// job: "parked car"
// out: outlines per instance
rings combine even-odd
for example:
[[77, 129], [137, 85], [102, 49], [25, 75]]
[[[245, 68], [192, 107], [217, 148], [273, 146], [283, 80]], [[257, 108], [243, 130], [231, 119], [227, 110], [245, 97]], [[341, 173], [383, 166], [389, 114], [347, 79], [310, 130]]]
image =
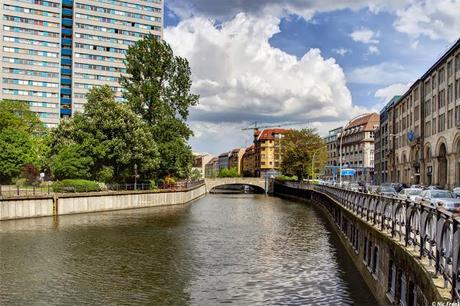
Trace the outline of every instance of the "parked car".
[[413, 201], [417, 201], [418, 197], [422, 194], [423, 190], [420, 188], [405, 188], [400, 191], [398, 195], [400, 198], [405, 200], [407, 199]]
[[380, 186], [377, 192], [381, 195], [384, 196], [397, 196], [397, 192], [395, 188], [391, 186]]
[[368, 193], [373, 194], [378, 194], [378, 189], [379, 191], [380, 186], [376, 185], [371, 185], [366, 189], [368, 189]]
[[357, 183], [351, 183], [347, 186], [347, 190], [348, 189], [352, 191], [361, 192], [363, 191], [363, 187], [361, 186]]
[[460, 187], [456, 187], [455, 188], [454, 187], [452, 191], [456, 196], [458, 198], [460, 198]]
[[434, 189], [430, 190], [426, 190], [422, 192], [421, 196], [421, 202], [431, 205], [433, 207], [442, 206], [450, 211], [460, 211], [460, 199], [457, 198], [455, 194], [451, 192], [446, 190], [441, 190]]
[[443, 190], [443, 188], [439, 186], [435, 185], [431, 185], [427, 187], [426, 186], [425, 190]]

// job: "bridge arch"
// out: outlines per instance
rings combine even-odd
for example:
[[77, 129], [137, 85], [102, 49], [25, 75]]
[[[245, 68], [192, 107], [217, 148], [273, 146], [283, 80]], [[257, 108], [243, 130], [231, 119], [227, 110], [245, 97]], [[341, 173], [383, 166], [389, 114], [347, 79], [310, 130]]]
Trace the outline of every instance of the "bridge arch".
[[266, 187], [270, 188], [269, 184], [271, 182], [266, 182], [264, 178], [250, 178], [237, 177], [233, 178], [205, 178], [206, 191], [209, 192], [217, 187], [225, 186], [246, 185], [251, 186], [257, 190], [263, 192], [267, 192]]

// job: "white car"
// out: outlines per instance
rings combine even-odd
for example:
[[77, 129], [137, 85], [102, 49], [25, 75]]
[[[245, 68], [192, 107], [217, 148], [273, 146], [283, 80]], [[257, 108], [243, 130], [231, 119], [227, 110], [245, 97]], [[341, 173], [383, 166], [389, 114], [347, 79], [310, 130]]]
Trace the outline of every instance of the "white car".
[[421, 201], [430, 205], [433, 207], [442, 206], [449, 211], [453, 211], [460, 212], [460, 199], [457, 198], [455, 194], [449, 191], [445, 190], [426, 190], [422, 192], [420, 197]]
[[417, 201], [418, 199], [421, 195], [423, 191], [421, 188], [407, 188], [401, 190], [398, 195], [400, 198], [405, 200], [407, 199], [413, 201]]

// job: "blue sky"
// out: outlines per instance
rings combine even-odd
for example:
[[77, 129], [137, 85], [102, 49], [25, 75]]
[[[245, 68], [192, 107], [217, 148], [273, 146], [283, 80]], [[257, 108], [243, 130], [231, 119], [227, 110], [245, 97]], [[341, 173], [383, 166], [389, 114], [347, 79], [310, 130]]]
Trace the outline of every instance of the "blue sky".
[[[167, 0], [165, 14], [166, 40], [170, 39], [174, 49], [191, 61], [192, 73], [198, 70], [194, 82], [205, 81], [214, 86], [220, 85], [227, 90], [229, 86], [221, 84], [223, 79], [207, 75], [201, 60], [199, 69], [195, 68], [198, 56], [190, 51], [193, 46], [211, 45], [205, 50], [213, 50], [211, 54], [222, 54], [223, 61], [217, 61], [209, 70], [215, 69], [217, 65], [243, 65], [236, 73], [252, 75], [260, 84], [270, 77], [266, 72], [259, 75], [254, 71], [244, 69], [244, 59], [250, 63], [261, 58], [257, 55], [227, 53], [228, 48], [239, 40], [224, 33], [226, 29], [239, 29], [235, 25], [235, 15], [243, 13], [239, 21], [251, 36], [253, 31], [264, 31], [268, 26], [276, 28], [266, 36], [262, 35], [261, 44], [253, 47], [265, 48], [282, 50], [277, 59], [280, 66], [287, 55], [294, 55], [300, 63], [306, 54], [312, 55], [311, 49], [318, 49], [320, 58], [299, 64], [306, 74], [298, 76], [306, 78], [307, 90], [300, 85], [298, 90], [286, 83], [286, 91], [296, 96], [287, 106], [304, 104], [304, 108], [309, 110], [303, 116], [323, 133], [359, 111], [378, 110], [394, 94], [402, 94], [407, 86], [423, 74], [448, 48], [457, 38], [454, 30], [459, 30], [458, 22], [450, 20], [449, 8], [438, 7], [425, 1], [417, 1], [377, 10], [373, 6], [380, 5], [377, 1], [370, 1], [359, 6], [345, 7], [338, 1], [337, 7], [324, 7], [311, 1], [281, 1], [271, 6], [262, 1], [255, 7], [246, 7], [244, 2], [227, 14], [227, 10], [220, 8], [218, 3], [205, 0], [191, 0], [187, 5], [177, 0]], [[212, 146], [207, 142], [213, 135], [205, 136], [209, 128], [221, 125], [235, 129], [246, 124], [253, 118], [270, 123], [304, 121], [297, 114], [290, 114], [283, 108], [272, 108], [277, 115], [260, 117], [260, 112], [254, 111], [252, 118], [250, 108], [246, 108], [244, 116], [230, 106], [238, 104], [242, 110], [246, 106], [237, 102], [246, 98], [240, 91], [247, 91], [248, 99], [259, 101], [253, 105], [261, 106], [266, 98], [266, 105], [283, 103], [290, 96], [272, 99], [269, 92], [261, 94], [264, 98], [260, 102], [260, 93], [255, 94], [249, 89], [229, 91], [226, 95], [208, 94], [207, 87], [198, 89], [203, 99], [203, 106], [191, 113], [191, 125], [199, 130], [196, 137], [190, 140], [194, 150], [217, 153], [242, 144], [241, 136], [229, 136], [228, 141], [215, 140]], [[320, 85], [323, 94], [310, 96], [318, 87], [328, 75], [328, 68], [333, 76], [325, 86]], [[416, 9], [423, 9], [426, 13], [424, 22], [411, 17], [420, 15]], [[344, 107], [333, 110], [334, 99], [340, 99]], [[307, 79], [310, 65], [315, 72], [313, 79]], [[324, 108], [320, 114], [312, 115], [320, 103]], [[201, 38], [210, 33], [215, 35], [214, 41]], [[355, 111], [345, 112], [350, 102]], [[330, 65], [330, 58], [339, 65], [335, 68]], [[211, 20], [211, 25], [203, 25], [203, 20]], [[267, 38], [269, 46], [264, 46], [263, 38]], [[307, 7], [302, 7], [304, 2], [313, 2]], [[439, 26], [429, 27], [430, 21]], [[352, 101], [347, 101], [347, 91]], [[214, 104], [219, 100], [220, 109]], [[282, 85], [277, 91], [283, 90]]]

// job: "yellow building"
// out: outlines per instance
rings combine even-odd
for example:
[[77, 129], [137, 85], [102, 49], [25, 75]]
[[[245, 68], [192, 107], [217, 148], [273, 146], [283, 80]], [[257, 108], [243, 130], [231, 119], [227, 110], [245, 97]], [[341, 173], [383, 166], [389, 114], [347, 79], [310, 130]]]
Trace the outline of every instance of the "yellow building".
[[242, 175], [242, 160], [245, 149], [239, 148], [235, 149], [234, 149], [230, 152], [229, 157], [228, 167], [229, 169], [236, 168], [238, 172], [238, 174]]
[[289, 130], [285, 129], [267, 129], [263, 130], [255, 130], [254, 136], [255, 158], [255, 175], [258, 176], [264, 177], [267, 172], [279, 172], [281, 164], [282, 158], [282, 152], [281, 140], [283, 137]]
[[256, 168], [255, 149], [254, 144], [246, 149], [243, 155], [242, 162], [242, 172], [243, 176], [248, 177], [253, 177], [255, 176]]

